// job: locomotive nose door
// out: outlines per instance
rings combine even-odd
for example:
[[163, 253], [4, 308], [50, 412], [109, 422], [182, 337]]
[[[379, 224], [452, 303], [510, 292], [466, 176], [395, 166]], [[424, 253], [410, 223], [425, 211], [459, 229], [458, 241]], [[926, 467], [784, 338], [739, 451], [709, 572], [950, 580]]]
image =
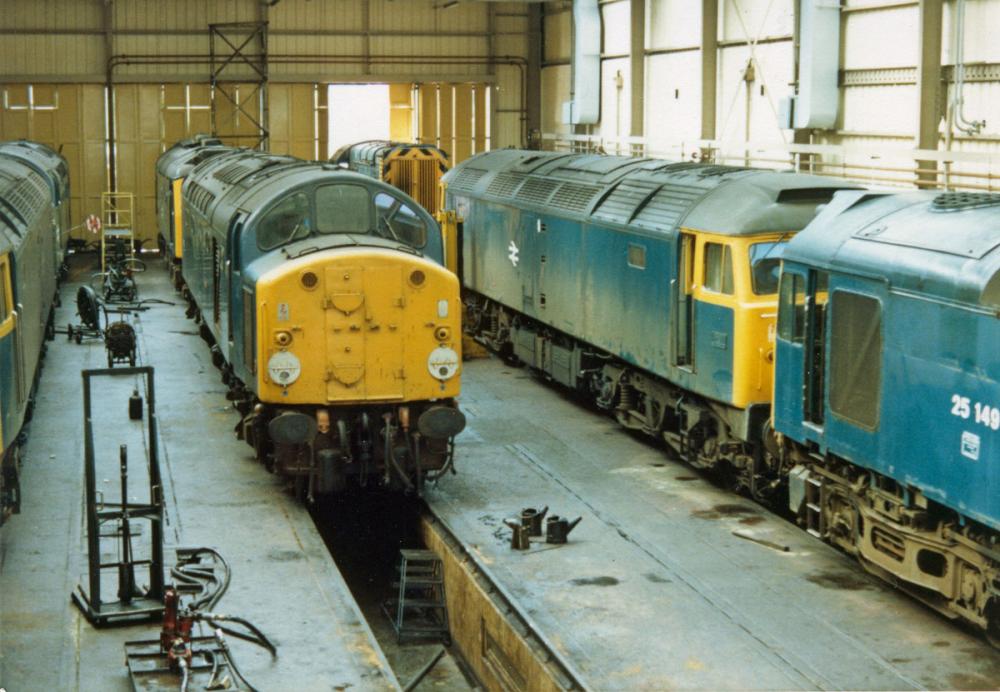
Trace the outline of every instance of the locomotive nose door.
[[335, 266], [326, 268], [327, 396], [329, 401], [390, 400], [402, 398], [405, 327], [403, 320], [405, 303], [400, 266]]

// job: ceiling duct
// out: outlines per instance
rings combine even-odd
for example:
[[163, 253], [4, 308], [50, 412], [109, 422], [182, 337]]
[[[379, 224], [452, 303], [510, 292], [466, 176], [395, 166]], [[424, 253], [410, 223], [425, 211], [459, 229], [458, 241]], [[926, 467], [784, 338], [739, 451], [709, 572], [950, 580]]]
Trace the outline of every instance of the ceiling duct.
[[599, 122], [600, 114], [601, 54], [601, 16], [598, 0], [574, 0], [572, 14], [573, 33], [572, 42], [573, 46], [571, 88], [570, 100], [563, 103], [563, 123], [568, 124], [595, 124]]
[[840, 52], [840, 3], [834, 0], [801, 0], [799, 60], [799, 81], [794, 110], [794, 127], [798, 129], [827, 129], [835, 127], [838, 113], [839, 100], [838, 76]]

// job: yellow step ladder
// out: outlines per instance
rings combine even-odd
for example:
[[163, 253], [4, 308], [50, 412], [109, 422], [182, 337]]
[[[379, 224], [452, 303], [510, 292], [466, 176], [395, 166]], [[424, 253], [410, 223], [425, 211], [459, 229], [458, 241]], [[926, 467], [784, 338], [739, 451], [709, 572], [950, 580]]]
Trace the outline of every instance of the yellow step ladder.
[[134, 209], [135, 203], [134, 194], [130, 192], [109, 192], [102, 192], [101, 201], [101, 269], [102, 273], [107, 271], [108, 244], [124, 245], [125, 257], [130, 260], [135, 260], [134, 247]]

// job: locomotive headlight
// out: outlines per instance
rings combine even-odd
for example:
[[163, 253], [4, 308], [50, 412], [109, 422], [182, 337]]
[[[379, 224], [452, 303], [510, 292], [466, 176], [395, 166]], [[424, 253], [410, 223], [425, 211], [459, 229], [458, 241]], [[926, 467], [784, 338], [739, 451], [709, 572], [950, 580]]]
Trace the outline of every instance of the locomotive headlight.
[[443, 346], [439, 346], [430, 353], [427, 363], [430, 374], [435, 378], [444, 381], [453, 378], [459, 369], [459, 358], [457, 353], [453, 349]]
[[299, 359], [293, 354], [287, 351], [280, 351], [273, 354], [268, 361], [268, 372], [272, 382], [281, 386], [287, 386], [292, 384], [299, 378], [301, 371], [301, 365]]

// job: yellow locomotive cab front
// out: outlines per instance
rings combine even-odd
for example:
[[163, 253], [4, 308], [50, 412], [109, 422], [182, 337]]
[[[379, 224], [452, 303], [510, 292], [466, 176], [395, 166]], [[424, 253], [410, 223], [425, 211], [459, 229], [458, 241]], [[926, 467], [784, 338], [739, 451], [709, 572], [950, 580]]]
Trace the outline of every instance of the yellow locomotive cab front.
[[461, 307], [457, 277], [442, 267], [424, 258], [402, 255], [398, 251], [368, 247], [313, 253], [287, 262], [262, 276], [257, 285], [257, 393], [262, 402], [281, 405], [399, 403], [448, 399], [459, 395], [461, 358]]

